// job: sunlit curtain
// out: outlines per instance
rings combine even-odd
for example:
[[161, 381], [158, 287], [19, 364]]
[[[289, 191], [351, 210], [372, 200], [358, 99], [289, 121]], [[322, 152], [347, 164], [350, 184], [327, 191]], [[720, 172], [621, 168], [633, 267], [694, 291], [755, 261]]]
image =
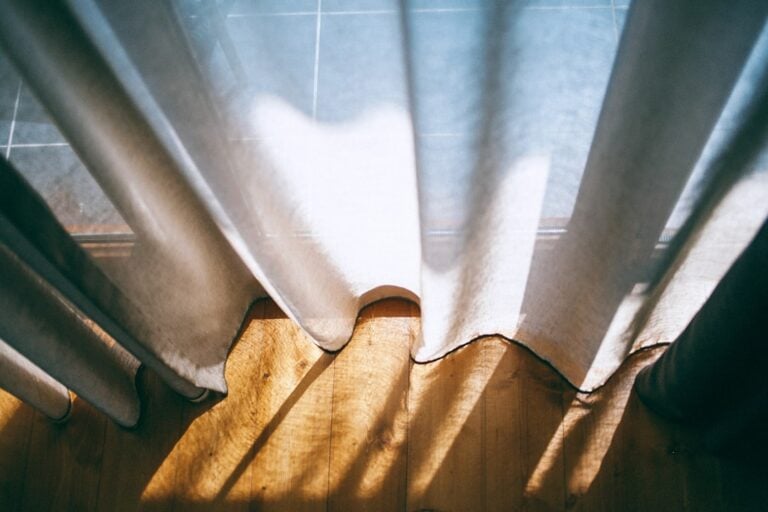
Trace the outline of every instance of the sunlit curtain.
[[[69, 387], [124, 425], [136, 423], [139, 407], [132, 379], [140, 363], [153, 369], [182, 395], [194, 400], [207, 390], [226, 392], [223, 364], [251, 301], [267, 294], [323, 349], [340, 350], [351, 337], [360, 308], [385, 296], [400, 296], [420, 302], [423, 330], [411, 350], [415, 361], [430, 361], [482, 336], [499, 335], [526, 345], [581, 390], [599, 388], [631, 352], [677, 338], [768, 216], [768, 163], [764, 149], [768, 77], [768, 3], [762, 1], [574, 0], [135, 0], [1, 0], [0, 43], [15, 70], [6, 73], [7, 163], [0, 168], [7, 191], [0, 218], [2, 257], [13, 263], [0, 285], [0, 368], [14, 368], [0, 377], [0, 384], [56, 418], [67, 412]], [[52, 180], [57, 171], [38, 164], [14, 134], [25, 128], [24, 105], [39, 102], [84, 170]], [[72, 329], [55, 329], [67, 317]]]

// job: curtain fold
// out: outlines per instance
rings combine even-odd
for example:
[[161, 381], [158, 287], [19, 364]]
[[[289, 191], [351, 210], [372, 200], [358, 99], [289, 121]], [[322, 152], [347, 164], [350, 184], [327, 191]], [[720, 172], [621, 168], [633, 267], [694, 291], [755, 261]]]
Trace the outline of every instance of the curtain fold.
[[[602, 383], [625, 357], [630, 349], [626, 339], [631, 315], [621, 310], [624, 301], [652, 267], [652, 255], [674, 208], [764, 24], [768, 5], [743, 3], [734, 6], [715, 2], [668, 6], [666, 2], [635, 2], [629, 13], [570, 220], [565, 233], [540, 265], [546, 274], [533, 274], [526, 286], [525, 316], [516, 335], [541, 345], [540, 349], [571, 381], [588, 390]], [[573, 350], [562, 350], [562, 339], [575, 346]]]
[[[360, 307], [385, 296], [401, 296], [421, 303], [423, 331], [411, 351], [418, 363], [435, 359], [479, 337], [496, 334], [525, 344], [583, 391], [599, 388], [633, 350], [677, 338], [768, 216], [768, 190], [761, 78], [768, 73], [767, 3], [759, 2], [635, 0], [627, 11], [612, 4], [553, 6], [543, 1], [380, 1], [375, 7], [352, 0], [300, 0], [290, 6], [272, 2], [64, 0], [56, 2], [1, 0], [0, 43], [132, 233], [130, 254], [108, 264], [59, 240], [68, 237], [57, 221], [23, 222], [28, 209], [8, 206], [23, 234], [82, 299], [77, 307], [137, 360], [156, 370], [176, 391], [193, 399], [206, 389], [226, 392], [223, 365], [249, 303], [266, 293], [324, 349], [340, 350], [351, 336]], [[20, 337], [7, 342], [56, 379], [61, 370], [37, 359]], [[48, 333], [52, 344], [67, 343], [68, 335]], [[46, 236], [48, 223], [57, 225], [56, 237]], [[22, 258], [16, 266], [19, 277], [29, 263]], [[9, 282], [8, 297], [22, 307]], [[56, 199], [40, 193], [54, 211]]]
[[[69, 403], [68, 387], [125, 426], [135, 426], [139, 416], [139, 401], [135, 386], [135, 377], [139, 364], [111, 335], [110, 331], [125, 342], [127, 338], [85, 293], [83, 288], [96, 297], [113, 296], [116, 292], [89, 263], [79, 247], [58, 224], [44, 203], [4, 159], [0, 156], [0, 269], [0, 339], [9, 345], [2, 353], [10, 373], [3, 378], [13, 382], [6, 388], [18, 395], [21, 384], [16, 378], [32, 379], [30, 393], [37, 389], [39, 394], [31, 403], [53, 418], [64, 417], [63, 402]], [[45, 378], [38, 376], [43, 370], [51, 377]]]
[[763, 317], [768, 306], [768, 225], [767, 222], [725, 276], [682, 334], [656, 362], [638, 375], [636, 385], [639, 395], [649, 406], [670, 418], [704, 426], [711, 447], [724, 452], [731, 446], [748, 441], [738, 438], [746, 432], [753, 432], [749, 440], [758, 440], [757, 434], [768, 417], [768, 380], [763, 372], [768, 359], [764, 346]]
[[0, 340], [0, 387], [32, 406], [53, 420], [63, 420], [67, 417], [71, 409], [71, 401], [67, 388], [11, 347]]
[[[78, 10], [46, 2], [7, 2], [0, 30], [6, 49], [102, 188], [126, 220], [138, 239], [130, 258], [106, 272], [121, 292], [108, 298], [104, 308], [133, 336], [126, 338], [129, 348], [163, 376], [171, 386], [189, 398], [199, 397], [203, 387], [225, 393], [224, 360], [246, 310], [258, 288], [212, 222], [199, 198], [178, 172], [173, 152], [153, 132], [150, 118], [144, 117], [100, 53], [108, 51], [107, 41], [88, 38], [89, 24], [80, 24], [75, 16]], [[99, 19], [98, 9], [90, 5], [90, 21], [95, 24]]]

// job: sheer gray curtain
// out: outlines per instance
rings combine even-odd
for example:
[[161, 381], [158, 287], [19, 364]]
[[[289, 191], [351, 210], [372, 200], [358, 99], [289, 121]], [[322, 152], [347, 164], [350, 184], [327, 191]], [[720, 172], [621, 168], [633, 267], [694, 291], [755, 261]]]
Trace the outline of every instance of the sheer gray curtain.
[[[0, 384], [56, 418], [67, 412], [67, 387], [127, 426], [138, 421], [138, 403], [132, 380], [139, 363], [149, 365], [179, 392], [193, 400], [207, 389], [226, 392], [222, 367], [250, 301], [267, 293], [321, 348], [338, 350], [349, 340], [360, 307], [387, 295], [420, 301], [423, 332], [411, 350], [416, 361], [429, 361], [481, 336], [498, 334], [527, 345], [582, 390], [598, 388], [634, 349], [675, 340], [758, 230], [768, 213], [768, 178], [761, 118], [768, 67], [768, 33], [764, 29], [768, 4], [759, 1], [593, 2], [438, 0], [149, 1], [73, 0], [56, 2], [5, 0], [0, 2], [0, 45], [89, 172], [88, 183], [117, 219], [127, 253], [109, 260], [72, 242], [97, 239], [77, 231], [90, 221], [71, 218], [61, 187], [83, 188], [85, 181], [51, 186], [14, 149], [12, 125], [7, 146], [11, 162], [1, 167], [11, 193], [2, 206], [2, 246], [9, 264], [1, 293], [12, 307], [0, 311], [1, 364], [9, 368]], [[13, 310], [32, 313], [28, 324], [15, 324]], [[56, 329], [64, 317], [84, 332]], [[36, 205], [34, 212], [10, 199], [23, 196]], [[42, 356], [57, 351], [68, 354], [66, 360]]]

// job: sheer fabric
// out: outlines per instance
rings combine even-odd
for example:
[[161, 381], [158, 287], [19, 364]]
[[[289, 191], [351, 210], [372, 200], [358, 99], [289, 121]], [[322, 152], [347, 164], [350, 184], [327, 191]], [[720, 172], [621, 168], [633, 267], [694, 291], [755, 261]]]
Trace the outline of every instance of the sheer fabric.
[[[676, 339], [768, 215], [768, 184], [761, 113], [768, 68], [765, 2], [636, 0], [632, 5], [454, 0], [135, 1], [89, 0], [42, 2], [3, 0], [0, 39], [4, 48], [131, 233], [132, 253], [109, 263], [92, 256], [99, 278], [81, 279], [75, 271], [64, 276], [107, 319], [103, 330], [140, 361], [157, 370], [177, 390], [192, 399], [204, 389], [226, 391], [223, 373], [227, 352], [250, 301], [266, 293], [324, 349], [339, 350], [350, 337], [360, 307], [385, 296], [401, 296], [421, 302], [422, 332], [411, 353], [417, 362], [431, 361], [481, 336], [498, 334], [525, 344], [584, 391], [599, 387], [633, 349]], [[65, 226], [65, 206], [27, 171], [25, 175]], [[135, 398], [102, 398], [83, 389], [86, 399], [107, 403]], [[30, 358], [22, 336], [6, 342]], [[74, 377], [59, 378], [72, 389]]]

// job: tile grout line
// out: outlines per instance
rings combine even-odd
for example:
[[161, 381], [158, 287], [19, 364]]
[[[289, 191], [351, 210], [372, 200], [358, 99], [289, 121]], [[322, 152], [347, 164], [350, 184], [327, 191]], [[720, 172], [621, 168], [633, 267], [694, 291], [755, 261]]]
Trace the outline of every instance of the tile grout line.
[[317, 100], [318, 94], [319, 72], [320, 42], [322, 23], [322, 0], [317, 0], [316, 25], [315, 50], [314, 61], [313, 91], [312, 108], [312, 116], [313, 120], [316, 119], [317, 113]]
[[22, 86], [22, 82], [20, 78], [19, 80], [17, 90], [9, 133], [8, 140], [5, 153], [5, 158], [8, 159], [10, 158], [17, 115], [19, 105], [20, 101], [20, 97]]
[[71, 145], [66, 142], [53, 142], [51, 143], [26, 143], [12, 144], [7, 147], [12, 148], [31, 148], [54, 147], [67, 147]]
[[294, 12], [269, 12], [261, 13], [257, 12], [253, 13], [232, 13], [226, 14], [226, 18], [236, 18], [259, 17], [297, 16], [311, 16], [316, 14], [316, 11], [298, 11]]
[[[322, 18], [322, 0], [317, 0], [316, 21], [315, 48], [313, 76], [312, 111], [312, 120], [317, 121], [318, 90], [319, 86], [320, 45], [321, 40]], [[308, 202], [308, 207], [311, 212], [315, 203], [314, 194], [310, 194]], [[316, 173], [310, 173], [311, 190], [315, 190], [314, 182]], [[330, 444], [329, 446], [329, 465], [330, 463]], [[330, 474], [327, 480], [330, 486]], [[328, 506], [328, 501], [325, 505]], [[330, 472], [330, 464], [329, 469]]]
[[422, 133], [416, 133], [416, 137], [458, 137], [467, 136], [469, 133], [455, 132], [424, 132]]
[[[464, 137], [470, 134], [467, 132], [420, 132], [415, 134], [418, 137]], [[272, 138], [268, 136], [254, 136], [250, 137], [235, 137], [227, 139], [231, 142], [253, 142], [268, 141]], [[42, 146], [65, 145], [70, 145], [67, 143], [46, 143], [42, 144], [15, 144], [14, 147], [27, 147]]]
[[618, 43], [619, 38], [619, 34], [616, 15], [616, 11], [615, 0], [611, 0], [611, 10], [613, 22], [614, 31], [616, 42]]
[[395, 10], [359, 10], [355, 11], [351, 10], [349, 11], [326, 11], [322, 14], [327, 15], [335, 15], [333, 16], [342, 15], [390, 15], [399, 13]]
[[551, 6], [541, 5], [543, 6], [537, 6], [526, 6], [521, 9], [526, 10], [590, 10], [609, 9], [610, 7], [606, 5], [573, 5]]
[[[255, 13], [233, 13], [227, 14], [227, 18], [267, 17], [290, 16], [309, 16], [316, 15], [320, 12], [320, 8], [316, 11], [277, 12]], [[522, 8], [525, 10], [588, 10], [611, 9], [611, 6], [603, 5], [565, 5], [561, 6], [528, 6]], [[349, 10], [327, 11], [320, 13], [323, 15], [367, 15], [396, 14], [400, 11], [389, 9], [380, 9], [378, 10]], [[484, 10], [479, 7], [469, 7], [467, 8], [418, 8], [408, 9], [408, 12], [415, 13], [450, 13], [473, 12]]]

